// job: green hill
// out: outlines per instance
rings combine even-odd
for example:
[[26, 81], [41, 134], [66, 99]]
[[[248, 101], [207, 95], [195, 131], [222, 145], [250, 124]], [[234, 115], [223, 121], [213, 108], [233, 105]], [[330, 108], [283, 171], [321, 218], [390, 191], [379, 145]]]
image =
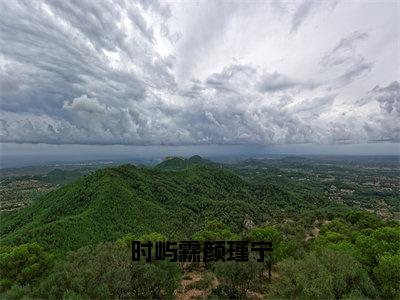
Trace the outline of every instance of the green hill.
[[[248, 160], [238, 169], [207, 165], [199, 156], [183, 161], [189, 161], [182, 170], [163, 170], [159, 168], [140, 168], [129, 165], [98, 170], [43, 196], [25, 209], [3, 212], [0, 217], [0, 299], [30, 299], [93, 298], [97, 299], [168, 298], [178, 295], [173, 291], [180, 291], [179, 282], [188, 272], [201, 274], [200, 279], [186, 286], [187, 290], [195, 288], [207, 292], [210, 298], [241, 298], [246, 293], [237, 291], [237, 286], [252, 287], [256, 292], [272, 298], [289, 298], [294, 295], [304, 298], [362, 298], [397, 299], [399, 293], [397, 288], [399, 259], [398, 251], [399, 231], [398, 222], [383, 220], [372, 214], [355, 210], [332, 200], [322, 187], [304, 180], [304, 174], [291, 178], [297, 171], [289, 173], [291, 177], [274, 175], [274, 167], [259, 166], [259, 161]], [[151, 263], [132, 262], [129, 246], [132, 236], [138, 239], [148, 240], [167, 239], [177, 241], [193, 238], [197, 240], [234, 239], [242, 238], [248, 241], [273, 241], [274, 252], [268, 255], [268, 263], [255, 265], [254, 261], [238, 264], [231, 262], [203, 265], [196, 263], [181, 269], [179, 265], [155, 261]], [[70, 179], [56, 169], [49, 178]], [[267, 275], [272, 269], [280, 275], [268, 280]], [[214, 279], [220, 284], [212, 289]], [[164, 293], [169, 288], [168, 296]]]
[[279, 211], [285, 205], [290, 207], [292, 201], [297, 201], [294, 197], [273, 186], [256, 187], [246, 182], [239, 177], [225, 170], [211, 167], [197, 166], [181, 171], [164, 171], [156, 169], [139, 169], [129, 164], [115, 168], [102, 169], [49, 193], [25, 209], [1, 213], [1, 245], [7, 245], [36, 241], [61, 253], [88, 245], [110, 240], [115, 240], [128, 233], [139, 235], [153, 231], [161, 232], [170, 238], [188, 238], [203, 225], [206, 219], [219, 219], [238, 232], [242, 230], [245, 217], [250, 216], [256, 223], [264, 221], [273, 213]]
[[165, 170], [182, 170], [190, 168], [196, 166], [206, 166], [219, 167], [220, 165], [216, 163], [209, 160], [203, 158], [197, 155], [195, 155], [187, 159], [180, 157], [171, 157], [167, 158], [162, 162], [155, 167], [155, 168]]
[[201, 165], [206, 161], [198, 157], [188, 159], [188, 168], [178, 171], [170, 171], [160, 170], [160, 166], [152, 169], [140, 168], [129, 165], [99, 170], [47, 194], [27, 208], [15, 211], [1, 213], [1, 245], [20, 244], [32, 241], [36, 241], [61, 253], [79, 248], [85, 245], [115, 240], [128, 233], [139, 235], [154, 231], [160, 232], [171, 239], [190, 238], [194, 232], [200, 229], [206, 220], [217, 219], [229, 225], [232, 230], [240, 233], [243, 229], [244, 219], [251, 218], [254, 223], [264, 222], [275, 214], [323, 205], [322, 200], [302, 199], [297, 194], [285, 192], [275, 185], [255, 185], [224, 169]]

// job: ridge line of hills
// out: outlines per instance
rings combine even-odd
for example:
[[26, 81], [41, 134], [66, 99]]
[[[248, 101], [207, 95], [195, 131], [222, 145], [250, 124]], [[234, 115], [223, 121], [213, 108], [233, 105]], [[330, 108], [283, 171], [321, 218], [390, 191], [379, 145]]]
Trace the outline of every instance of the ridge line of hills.
[[85, 245], [115, 240], [128, 233], [139, 235], [149, 232], [157, 231], [171, 238], [188, 238], [208, 220], [216, 219], [221, 220], [237, 232], [243, 230], [243, 224], [246, 216], [256, 223], [263, 222], [275, 213], [289, 209], [299, 199], [274, 185], [257, 186], [246, 181], [216, 163], [195, 156], [185, 160], [172, 158], [161, 163], [153, 168], [139, 168], [132, 165], [122, 165], [118, 167], [101, 169], [96, 171], [45, 195], [25, 209], [3, 212], [1, 216], [1, 245], [9, 245], [37, 241], [46, 247], [55, 249], [60, 253], [75, 250]]
[[203, 158], [198, 155], [194, 155], [187, 159], [178, 156], [168, 157], [162, 162], [156, 165], [154, 168], [164, 170], [181, 170], [196, 166], [222, 167], [221, 166], [223, 165], [214, 162], [210, 160], [206, 159]]

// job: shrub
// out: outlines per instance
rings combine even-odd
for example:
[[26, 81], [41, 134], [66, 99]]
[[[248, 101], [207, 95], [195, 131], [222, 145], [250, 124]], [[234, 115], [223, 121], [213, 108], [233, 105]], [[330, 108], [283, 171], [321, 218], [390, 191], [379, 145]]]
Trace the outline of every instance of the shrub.
[[7, 252], [0, 253], [0, 290], [4, 291], [10, 288], [12, 285], [17, 284], [24, 285], [36, 282], [43, 275], [53, 266], [54, 260], [53, 255], [43, 250], [43, 247], [36, 243], [30, 243], [10, 248], [9, 248]]
[[175, 264], [164, 262], [149, 263], [141, 262], [131, 262], [131, 252], [124, 247], [117, 246], [111, 243], [107, 243], [94, 247], [84, 247], [75, 252], [69, 253], [65, 261], [61, 261], [56, 265], [52, 274], [44, 280], [36, 291], [36, 296], [42, 298], [64, 298], [69, 295], [79, 295], [80, 297], [101, 299], [118, 298], [165, 298], [172, 297], [174, 291], [181, 276], [178, 266]]
[[320, 299], [343, 298], [349, 295], [357, 295], [371, 297], [376, 297], [376, 292], [372, 282], [367, 273], [357, 259], [346, 252], [342, 251], [336, 251], [329, 249], [324, 249], [318, 252], [311, 252], [302, 260], [295, 260], [291, 258], [279, 263], [278, 267], [280, 275], [272, 285], [271, 290], [272, 297], [295, 298], [305, 298]]
[[238, 262], [234, 261], [224, 262], [219, 262], [215, 264], [215, 273], [220, 283], [220, 287], [214, 292], [219, 296], [226, 297], [241, 298], [245, 296], [247, 292], [251, 289], [258, 289], [261, 283], [260, 280], [260, 276], [262, 272], [262, 265], [253, 259], [251, 259], [247, 262]]
[[377, 267], [375, 267], [373, 272], [383, 297], [389, 299], [400, 299], [400, 254], [396, 254], [392, 255], [386, 254], [379, 257], [379, 263]]

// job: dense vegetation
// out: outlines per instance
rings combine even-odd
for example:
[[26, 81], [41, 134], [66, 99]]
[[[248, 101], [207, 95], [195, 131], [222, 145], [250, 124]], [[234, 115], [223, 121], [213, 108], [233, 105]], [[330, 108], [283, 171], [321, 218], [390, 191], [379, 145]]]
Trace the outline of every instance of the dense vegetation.
[[[1, 212], [0, 283], [0, 296], [5, 299], [32, 298], [97, 298], [172, 298], [191, 289], [204, 291], [203, 296], [213, 298], [240, 298], [265, 296], [275, 298], [349, 299], [368, 298], [398, 299], [400, 295], [400, 223], [393, 218], [386, 218], [351, 206], [351, 201], [332, 201], [329, 187], [318, 181], [302, 180], [309, 163], [303, 160], [286, 159], [276, 162], [250, 160], [226, 167], [196, 157], [186, 160], [171, 158], [155, 168], [139, 168], [129, 165], [99, 170], [61, 187], [43, 196], [25, 209]], [[132, 262], [130, 244], [133, 239], [145, 241], [194, 239], [192, 240], [227, 240], [272, 241], [274, 251], [267, 256], [264, 264], [256, 262], [254, 256], [247, 262], [179, 264], [164, 262]], [[179, 287], [180, 281], [197, 273], [200, 279], [183, 288]], [[395, 192], [392, 196], [393, 212], [400, 198]], [[63, 174], [58, 171], [53, 174], [62, 179]], [[289, 176], [287, 168], [292, 168]]]
[[90, 244], [94, 245], [104, 241], [113, 241], [125, 234], [131, 232], [142, 234], [152, 231], [156, 231], [175, 239], [190, 237], [207, 219], [219, 219], [236, 231], [240, 231], [246, 217], [257, 224], [280, 212], [287, 211], [296, 211], [322, 204], [319, 199], [303, 199], [295, 194], [288, 193], [271, 184], [260, 186], [249, 183], [228, 171], [221, 169], [203, 166], [198, 166], [180, 171], [163, 171], [156, 169], [137, 168], [131, 165], [124, 165], [119, 167], [100, 170], [91, 175], [81, 178], [75, 182], [49, 193], [26, 209], [18, 211], [6, 212], [2, 213], [1, 240], [2, 244], [19, 244], [34, 241], [38, 242], [48, 249], [62, 253]]

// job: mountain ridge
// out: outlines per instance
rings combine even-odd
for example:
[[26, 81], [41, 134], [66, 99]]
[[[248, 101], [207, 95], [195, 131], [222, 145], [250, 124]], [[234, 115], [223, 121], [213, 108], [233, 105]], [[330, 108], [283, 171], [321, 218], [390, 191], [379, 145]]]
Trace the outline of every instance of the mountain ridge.
[[220, 167], [221, 165], [207, 159], [205, 159], [198, 155], [194, 155], [187, 159], [179, 156], [171, 157], [166, 158], [164, 161], [155, 166], [155, 168], [165, 170], [182, 170], [196, 166], [203, 166]]
[[49, 248], [53, 247], [60, 253], [77, 249], [83, 246], [111, 240], [115, 240], [128, 233], [136, 235], [157, 231], [171, 238], [188, 238], [209, 219], [219, 219], [236, 231], [242, 230], [245, 215], [250, 216], [257, 224], [267, 218], [276, 199], [289, 199], [288, 194], [274, 187], [264, 190], [258, 189], [227, 170], [199, 165], [177, 171], [167, 171], [154, 168], [140, 168], [130, 165], [123, 165], [116, 168], [101, 169], [47, 194], [28, 207], [17, 211], [2, 213], [0, 245], [19, 244], [35, 240]]

